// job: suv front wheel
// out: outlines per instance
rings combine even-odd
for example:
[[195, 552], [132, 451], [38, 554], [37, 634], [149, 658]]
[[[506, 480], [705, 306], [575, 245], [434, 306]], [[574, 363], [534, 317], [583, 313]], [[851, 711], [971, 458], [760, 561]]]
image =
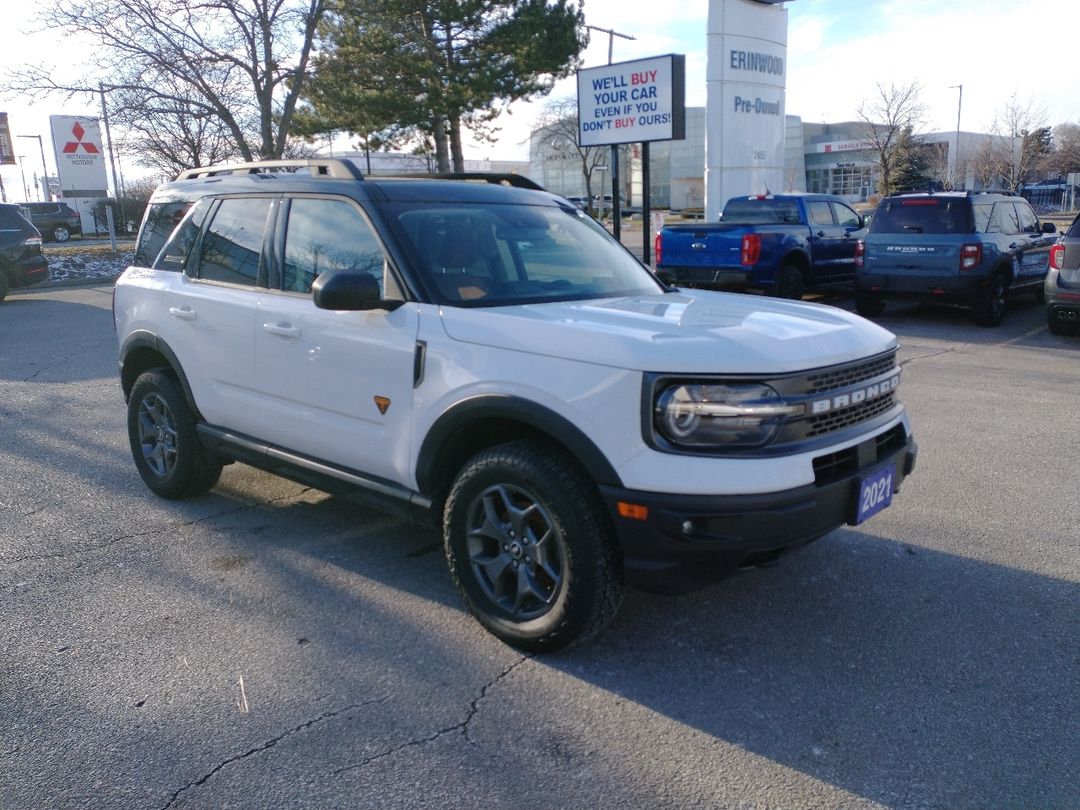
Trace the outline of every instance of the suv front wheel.
[[444, 544], [450, 571], [474, 616], [493, 634], [515, 647], [534, 652], [554, 650], [594, 635], [612, 619], [621, 601], [623, 584], [620, 557], [610, 522], [595, 486], [578, 464], [557, 448], [540, 441], [522, 440], [495, 446], [476, 455], [462, 468], [453, 485], [444, 509]]
[[202, 447], [196, 432], [196, 420], [177, 382], [162, 370], [151, 370], [140, 375], [133, 386], [128, 403], [128, 423], [129, 441], [136, 466], [143, 480], [152, 491], [165, 498], [178, 499], [205, 493], [216, 484], [223, 466], [222, 461]]

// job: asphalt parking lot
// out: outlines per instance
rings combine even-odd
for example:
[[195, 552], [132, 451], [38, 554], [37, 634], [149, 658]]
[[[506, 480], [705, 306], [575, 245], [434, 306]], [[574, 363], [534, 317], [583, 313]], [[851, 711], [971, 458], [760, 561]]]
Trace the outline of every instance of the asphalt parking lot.
[[892, 305], [880, 322], [902, 338], [903, 397], [921, 447], [918, 467], [890, 508], [858, 528], [841, 529], [780, 563], [677, 598], [631, 592], [613, 626], [591, 643], [548, 657], [526, 657], [489, 636], [466, 614], [449, 579], [435, 533], [290, 482], [233, 464], [210, 495], [180, 503], [157, 499], [143, 486], [129, 457], [108, 288], [104, 285], [13, 292], [0, 308], [0, 730], [0, 808], [420, 807], [425, 808], [1077, 808], [1080, 796], [1080, 339], [1051, 336], [1031, 295], [1015, 301], [1002, 328], [981, 329], [961, 309]]

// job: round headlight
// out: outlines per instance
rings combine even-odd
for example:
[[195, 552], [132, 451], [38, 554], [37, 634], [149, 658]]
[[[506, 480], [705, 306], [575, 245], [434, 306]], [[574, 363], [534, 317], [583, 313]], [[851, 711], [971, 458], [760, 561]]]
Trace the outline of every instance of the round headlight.
[[672, 444], [689, 447], [750, 447], [764, 445], [773, 438], [788, 418], [803, 413], [803, 406], [785, 404], [775, 390], [764, 384], [731, 384], [681, 383], [665, 387], [657, 397], [654, 412], [654, 423], [659, 434]]

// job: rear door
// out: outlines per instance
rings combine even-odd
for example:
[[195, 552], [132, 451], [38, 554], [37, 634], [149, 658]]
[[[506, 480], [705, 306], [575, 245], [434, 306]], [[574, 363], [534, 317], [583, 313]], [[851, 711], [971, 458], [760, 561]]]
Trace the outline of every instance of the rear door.
[[1017, 241], [1021, 252], [1019, 280], [1029, 283], [1041, 282], [1045, 277], [1048, 269], [1048, 256], [1050, 248], [1056, 239], [1056, 234], [1043, 234], [1037, 216], [1026, 201], [1016, 200], [1015, 205], [1020, 233]]

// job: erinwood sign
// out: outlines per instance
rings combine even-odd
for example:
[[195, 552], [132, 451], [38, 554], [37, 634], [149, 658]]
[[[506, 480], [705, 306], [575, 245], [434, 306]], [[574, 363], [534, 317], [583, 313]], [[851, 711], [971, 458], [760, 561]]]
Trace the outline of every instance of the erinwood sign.
[[596, 146], [669, 140], [682, 140], [685, 136], [685, 59], [683, 55], [670, 54], [663, 56], [584, 69], [577, 73], [579, 122], [578, 143], [582, 146]]

